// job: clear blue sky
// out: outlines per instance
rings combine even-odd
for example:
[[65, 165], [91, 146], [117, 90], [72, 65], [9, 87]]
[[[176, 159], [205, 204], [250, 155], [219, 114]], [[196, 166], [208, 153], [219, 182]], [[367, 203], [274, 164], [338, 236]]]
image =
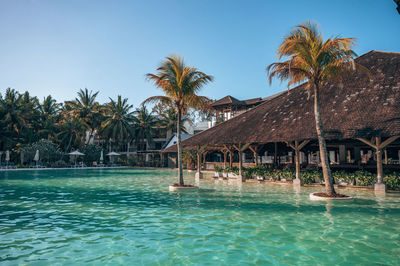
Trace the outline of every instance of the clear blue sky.
[[164, 57], [176, 53], [185, 57], [186, 62], [215, 77], [215, 81], [203, 89], [202, 94], [215, 99], [229, 94], [240, 99], [270, 95], [286, 88], [277, 81], [269, 85], [266, 78], [265, 67], [276, 60], [276, 49], [284, 36], [294, 26], [307, 20], [313, 20], [320, 24], [325, 37], [338, 34], [344, 37], [358, 37], [356, 52], [360, 55], [371, 50], [400, 51], [400, 18], [393, 0], [295, 1], [247, 1], [215, 0], [147, 1], [30, 0], [0, 0], [0, 92], [4, 93], [8, 86], [21, 91], [28, 90], [41, 99], [49, 94], [61, 101], [74, 98], [80, 88], [87, 88], [100, 91], [99, 100], [103, 102], [120, 94], [136, 107], [147, 97], [162, 93], [145, 80], [145, 73], [153, 72]]

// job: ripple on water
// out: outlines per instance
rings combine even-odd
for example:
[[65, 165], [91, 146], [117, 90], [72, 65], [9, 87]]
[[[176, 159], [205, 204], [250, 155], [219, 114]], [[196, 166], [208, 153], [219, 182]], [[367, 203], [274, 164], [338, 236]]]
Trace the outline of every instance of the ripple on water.
[[[29, 263], [48, 264], [125, 264], [135, 260], [140, 264], [203, 264], [207, 265], [224, 264], [400, 264], [400, 237], [398, 230], [400, 223], [400, 195], [390, 194], [386, 197], [376, 197], [372, 192], [346, 190], [345, 193], [355, 196], [356, 200], [345, 202], [312, 202], [307, 196], [316, 188], [302, 188], [296, 191], [290, 186], [267, 184], [239, 184], [234, 181], [222, 181], [210, 179], [201, 180], [199, 191], [191, 193], [168, 193], [168, 184], [175, 182], [176, 172], [167, 170], [79, 170], [0, 173], [0, 261], [2, 265], [9, 265]], [[185, 177], [189, 183], [194, 183], [193, 174]]]

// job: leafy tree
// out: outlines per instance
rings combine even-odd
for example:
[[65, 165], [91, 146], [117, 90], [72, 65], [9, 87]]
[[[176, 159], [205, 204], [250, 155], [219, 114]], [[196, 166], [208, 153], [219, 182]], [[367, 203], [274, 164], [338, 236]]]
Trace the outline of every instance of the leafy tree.
[[103, 150], [103, 154], [105, 158], [105, 151], [101, 146], [95, 145], [87, 145], [82, 148], [81, 152], [85, 154], [82, 158], [86, 165], [92, 165], [94, 161], [95, 162], [99, 162], [101, 154], [102, 149]]
[[63, 153], [58, 145], [52, 142], [53, 141], [45, 140], [44, 139], [37, 142], [30, 144], [29, 144], [22, 148], [21, 149], [24, 153], [24, 158], [29, 161], [33, 161], [35, 155], [37, 150], [39, 150], [39, 160], [47, 163], [54, 162], [58, 160], [62, 157]]

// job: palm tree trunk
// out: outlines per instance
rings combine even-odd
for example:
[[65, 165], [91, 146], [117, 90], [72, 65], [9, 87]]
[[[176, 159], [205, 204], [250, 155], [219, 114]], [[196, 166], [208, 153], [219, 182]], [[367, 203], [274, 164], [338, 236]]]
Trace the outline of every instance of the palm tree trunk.
[[178, 155], [178, 185], [183, 185], [184, 183], [183, 177], [182, 160], [182, 153], [181, 134], [181, 127], [182, 111], [181, 107], [178, 107], [178, 111], [177, 128], [177, 137]]
[[326, 192], [328, 195], [332, 195], [336, 194], [333, 184], [331, 172], [329, 165], [328, 156], [324, 134], [324, 133], [319, 107], [319, 87], [318, 82], [314, 82], [314, 108], [316, 125], [316, 129], [318, 138], [320, 153], [321, 164], [323, 172], [324, 182], [325, 182]]

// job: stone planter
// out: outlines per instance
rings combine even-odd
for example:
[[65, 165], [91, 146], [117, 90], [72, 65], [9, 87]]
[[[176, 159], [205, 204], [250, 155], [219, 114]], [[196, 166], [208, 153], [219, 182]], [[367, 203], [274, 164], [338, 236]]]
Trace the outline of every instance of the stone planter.
[[213, 174], [215, 175], [213, 176], [218, 178], [219, 177], [223, 177], [223, 174], [220, 172], [216, 172]]
[[347, 200], [354, 199], [350, 196], [344, 197], [326, 197], [315, 195], [317, 192], [313, 193], [311, 193], [309, 194], [310, 198], [310, 200]]
[[182, 186], [182, 187], [171, 185], [169, 187], [169, 191], [176, 191], [183, 192], [190, 191], [194, 191], [200, 189], [196, 186]]
[[231, 178], [236, 178], [239, 176], [234, 173], [228, 173], [228, 177]]
[[228, 173], [224, 173], [226, 172], [222, 173], [222, 177], [224, 177], [224, 178], [228, 177]]

